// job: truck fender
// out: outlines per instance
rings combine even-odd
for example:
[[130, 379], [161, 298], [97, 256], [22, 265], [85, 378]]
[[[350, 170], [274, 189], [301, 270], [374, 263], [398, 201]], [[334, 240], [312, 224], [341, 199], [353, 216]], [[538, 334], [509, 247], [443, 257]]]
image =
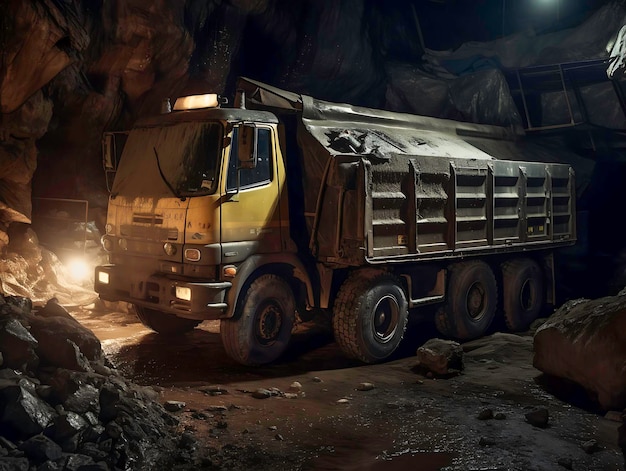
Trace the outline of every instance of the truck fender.
[[312, 286], [309, 275], [302, 262], [293, 254], [285, 253], [287, 254], [259, 254], [248, 257], [237, 269], [237, 275], [232, 281], [232, 286], [228, 291], [226, 300], [228, 307], [221, 318], [230, 318], [234, 316], [237, 311], [237, 307], [242, 289], [249, 284], [248, 281], [252, 281], [260, 272], [265, 273], [274, 273], [278, 275], [284, 275], [286, 271], [290, 270], [292, 276], [300, 281], [305, 285], [307, 293], [307, 301], [309, 305], [314, 305]]

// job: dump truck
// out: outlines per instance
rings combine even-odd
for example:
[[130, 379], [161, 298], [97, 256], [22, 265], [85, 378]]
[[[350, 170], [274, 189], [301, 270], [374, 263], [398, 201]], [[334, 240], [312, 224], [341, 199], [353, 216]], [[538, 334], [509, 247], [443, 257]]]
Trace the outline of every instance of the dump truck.
[[396, 351], [404, 335], [410, 313], [430, 312], [439, 331], [450, 339], [473, 339], [486, 333], [496, 316], [502, 316], [512, 331], [524, 330], [555, 299], [554, 250], [575, 243], [575, 185], [573, 168], [563, 163], [538, 161], [520, 141], [524, 137], [513, 129], [419, 116], [327, 102], [240, 77], [233, 107], [225, 107], [222, 97], [210, 94], [180, 97], [160, 115], [139, 120], [128, 133], [105, 133], [103, 140], [105, 168], [113, 177], [103, 244], [110, 262], [95, 269], [95, 289], [102, 299], [132, 303], [142, 324], [162, 334], [182, 334], [205, 320], [219, 320], [222, 343], [228, 355], [241, 364], [258, 365], [272, 362], [284, 353], [296, 323], [322, 315], [331, 321], [335, 339], [345, 354], [367, 363], [384, 361]]

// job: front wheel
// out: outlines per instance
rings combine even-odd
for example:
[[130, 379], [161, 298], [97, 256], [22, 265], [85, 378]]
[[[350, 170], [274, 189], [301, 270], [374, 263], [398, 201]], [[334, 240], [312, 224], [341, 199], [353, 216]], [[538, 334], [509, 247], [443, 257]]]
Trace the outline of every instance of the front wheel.
[[179, 335], [192, 330], [200, 323], [200, 321], [188, 319], [180, 318], [172, 314], [165, 313], [161, 311], [136, 305], [133, 305], [138, 318], [143, 325], [163, 335]]
[[245, 365], [259, 365], [269, 363], [277, 359], [285, 350], [289, 343], [295, 319], [295, 302], [291, 288], [281, 277], [270, 274], [260, 276], [251, 284], [246, 293], [241, 307], [233, 318], [224, 319], [220, 320], [220, 331], [222, 342], [227, 354], [236, 361]]
[[334, 306], [333, 329], [336, 341], [346, 355], [368, 363], [374, 363], [386, 359], [397, 349], [404, 335], [408, 318], [408, 303], [405, 293], [396, 277], [385, 273], [368, 273], [354, 272], [344, 283], [340, 289]]

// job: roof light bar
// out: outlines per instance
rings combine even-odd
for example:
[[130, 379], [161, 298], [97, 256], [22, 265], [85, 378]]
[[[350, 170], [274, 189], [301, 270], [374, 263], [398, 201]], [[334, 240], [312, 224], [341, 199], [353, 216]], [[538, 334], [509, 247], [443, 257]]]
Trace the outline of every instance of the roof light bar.
[[194, 95], [177, 98], [174, 105], [174, 111], [180, 111], [197, 109], [208, 108], [216, 108], [220, 106], [220, 100], [218, 94], [205, 94], [201, 95]]

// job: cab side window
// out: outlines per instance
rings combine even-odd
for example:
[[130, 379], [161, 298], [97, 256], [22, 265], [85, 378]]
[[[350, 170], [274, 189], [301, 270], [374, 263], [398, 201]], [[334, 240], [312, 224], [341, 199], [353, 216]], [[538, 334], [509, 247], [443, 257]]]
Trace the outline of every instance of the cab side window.
[[[257, 164], [255, 168], [251, 169], [243, 169], [239, 171], [239, 188], [242, 189], [265, 185], [271, 181], [272, 172], [271, 151], [271, 143], [270, 130], [262, 128], [255, 129], [256, 145], [255, 151], [257, 158]], [[238, 128], [235, 128], [233, 132], [230, 155], [227, 182], [227, 190], [233, 190], [237, 189], [237, 170], [238, 166], [237, 151], [237, 136]]]

